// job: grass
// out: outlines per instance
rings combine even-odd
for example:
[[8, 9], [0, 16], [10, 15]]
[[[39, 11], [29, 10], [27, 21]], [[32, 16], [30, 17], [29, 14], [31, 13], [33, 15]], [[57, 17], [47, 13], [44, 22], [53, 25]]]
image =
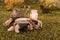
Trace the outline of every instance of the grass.
[[[36, 5], [30, 5], [33, 7], [30, 9], [37, 9], [39, 14], [39, 20], [41, 20], [43, 24], [43, 29], [41, 30], [37, 30], [29, 31], [22, 33], [20, 33], [18, 34], [13, 31], [11, 32], [7, 32], [8, 27], [4, 26], [3, 23], [12, 16], [11, 14], [13, 13], [11, 11], [7, 11], [3, 9], [5, 8], [0, 7], [0, 11], [1, 9], [0, 14], [0, 40], [60, 40], [60, 12], [58, 11], [47, 14], [43, 14], [40, 9], [39, 4], [38, 5], [34, 4]], [[30, 10], [26, 15], [26, 17], [29, 17], [29, 14]]]

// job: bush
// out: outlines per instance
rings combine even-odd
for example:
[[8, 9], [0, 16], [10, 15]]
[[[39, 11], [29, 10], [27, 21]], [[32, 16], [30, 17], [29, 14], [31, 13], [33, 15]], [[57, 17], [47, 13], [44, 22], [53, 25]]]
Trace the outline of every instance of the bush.
[[41, 5], [42, 5], [46, 8], [51, 8], [52, 6], [56, 6], [56, 4], [57, 0], [40, 0]]
[[8, 10], [12, 9], [14, 5], [18, 5], [24, 2], [24, 0], [4, 0], [5, 6], [7, 10]]

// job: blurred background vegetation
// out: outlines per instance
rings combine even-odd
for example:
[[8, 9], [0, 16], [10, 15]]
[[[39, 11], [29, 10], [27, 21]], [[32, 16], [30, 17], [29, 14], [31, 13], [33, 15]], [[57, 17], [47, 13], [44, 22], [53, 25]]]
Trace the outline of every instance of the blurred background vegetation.
[[47, 9], [46, 8], [50, 10], [51, 9], [55, 10], [58, 9], [59, 11], [60, 7], [60, 0], [54, 0], [56, 1], [52, 0], [53, 1], [48, 0], [44, 1], [45, 0], [20, 0], [22, 1], [18, 0], [19, 1], [15, 0], [0, 0], [0, 5], [1, 5], [7, 10], [11, 10], [16, 7], [19, 8], [19, 7], [23, 7], [25, 5], [31, 5], [38, 4], [41, 9], [41, 6], [43, 10], [43, 8]]

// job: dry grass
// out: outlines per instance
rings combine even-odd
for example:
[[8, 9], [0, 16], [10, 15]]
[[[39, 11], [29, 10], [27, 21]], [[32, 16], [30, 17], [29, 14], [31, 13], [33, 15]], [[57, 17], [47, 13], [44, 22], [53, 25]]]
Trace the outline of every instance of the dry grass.
[[[41, 13], [41, 11], [39, 7], [39, 5], [32, 5], [32, 8], [30, 9], [38, 9], [39, 17], [39, 18], [43, 23], [43, 29], [41, 30], [37, 30], [29, 31], [22, 33], [18, 34], [13, 31], [11, 32], [7, 32], [8, 27], [4, 26], [3, 24], [7, 19], [11, 17], [11, 13], [13, 12], [9, 11], [5, 11], [3, 8], [1, 12], [0, 10], [0, 40], [60, 40], [60, 14], [57, 10], [55, 14], [55, 12], [49, 14], [45, 14]], [[29, 11], [26, 15], [26, 17], [29, 17]], [[1, 8], [0, 7], [0, 9], [1, 9]], [[4, 11], [3, 12], [3, 10], [4, 10]]]

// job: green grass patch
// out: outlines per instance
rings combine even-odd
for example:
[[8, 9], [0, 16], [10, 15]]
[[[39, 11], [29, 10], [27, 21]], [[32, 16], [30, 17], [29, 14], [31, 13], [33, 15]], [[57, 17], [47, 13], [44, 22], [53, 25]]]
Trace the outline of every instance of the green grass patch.
[[[49, 14], [43, 14], [40, 9], [39, 4], [37, 5], [30, 5], [33, 7], [29, 10], [34, 9], [37, 9], [39, 14], [39, 18], [38, 19], [42, 21], [43, 25], [43, 29], [41, 30], [37, 30], [29, 31], [22, 33], [20, 33], [18, 34], [13, 31], [11, 32], [7, 32], [8, 27], [4, 26], [3, 23], [12, 16], [12, 11], [7, 11], [2, 9], [2, 11], [0, 11], [0, 40], [60, 40], [60, 12], [56, 11], [58, 12], [53, 12]], [[26, 17], [30, 17], [29, 16], [30, 11], [29, 11], [26, 13]]]

